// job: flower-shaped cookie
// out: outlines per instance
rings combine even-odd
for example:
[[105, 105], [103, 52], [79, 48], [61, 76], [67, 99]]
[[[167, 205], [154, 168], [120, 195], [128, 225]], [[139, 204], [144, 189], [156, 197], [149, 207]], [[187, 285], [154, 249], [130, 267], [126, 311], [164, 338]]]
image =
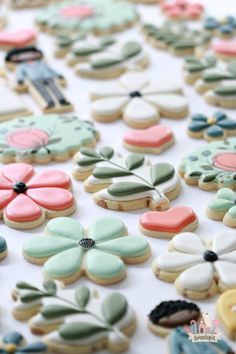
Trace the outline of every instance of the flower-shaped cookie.
[[44, 264], [44, 273], [50, 278], [60, 280], [67, 284], [75, 281], [84, 275], [92, 281], [103, 285], [116, 283], [122, 280], [126, 274], [126, 268], [124, 263], [139, 263], [144, 261], [150, 256], [150, 247], [144, 238], [136, 236], [125, 236], [127, 232], [125, 225], [118, 219], [110, 217], [104, 217], [96, 219], [90, 226], [87, 235], [79, 222], [73, 219], [72, 218], [56, 218], [48, 223], [45, 236], [35, 238], [25, 243], [23, 251], [24, 257], [30, 262], [37, 264]]
[[68, 175], [61, 171], [55, 170], [50, 170], [44, 171], [36, 176], [34, 170], [30, 165], [22, 163], [7, 164], [1, 171], [0, 176], [0, 206], [1, 216], [7, 225], [14, 228], [25, 229], [30, 229], [38, 226], [43, 223], [46, 217], [52, 218], [58, 216], [71, 214], [75, 208], [75, 202], [72, 194], [69, 190], [71, 187], [71, 181]]
[[226, 17], [220, 20], [217, 19], [213, 17], [208, 17], [205, 22], [204, 25], [204, 30], [208, 31], [213, 32], [222, 37], [231, 37], [235, 34], [236, 30], [236, 18], [232, 16], [226, 16]]
[[200, 238], [194, 233], [183, 233], [179, 234], [173, 238], [169, 245], [169, 252], [158, 257], [153, 264], [153, 272], [161, 279], [170, 282], [175, 282], [175, 287], [180, 294], [193, 299], [202, 299], [211, 297], [220, 292], [236, 287], [236, 241], [234, 232], [218, 232], [215, 236], [210, 244], [206, 244], [204, 240]]
[[188, 133], [191, 137], [196, 138], [203, 138], [207, 141], [221, 140], [227, 138], [228, 136], [232, 136], [236, 135], [236, 121], [228, 118], [224, 112], [218, 111], [209, 117], [203, 114], [196, 114], [191, 117], [191, 121], [188, 127]]
[[190, 2], [186, 0], [176, 0], [172, 1], [166, 2], [160, 5], [163, 12], [166, 16], [173, 20], [197, 20], [202, 16], [204, 9], [203, 4], [199, 3]]
[[188, 105], [187, 100], [182, 94], [182, 90], [180, 85], [174, 82], [152, 82], [144, 75], [140, 73], [127, 73], [122, 76], [118, 82], [95, 85], [91, 90], [91, 98], [95, 100], [92, 104], [92, 113], [95, 119], [99, 121], [108, 122], [116, 120], [122, 117], [127, 124], [136, 128], [145, 128], [156, 124], [159, 120], [160, 115], [172, 118], [181, 118], [186, 116], [188, 112]]
[[207, 216], [215, 220], [222, 220], [224, 224], [230, 227], [236, 227], [236, 194], [232, 189], [228, 188], [221, 188], [217, 193], [215, 198], [208, 204], [207, 211]]
[[31, 353], [29, 354], [38, 353], [48, 353], [48, 351], [47, 347], [44, 343], [40, 342], [35, 342], [31, 344], [25, 344], [25, 341], [22, 335], [18, 332], [9, 332], [3, 336], [0, 342], [0, 353], [5, 354], [16, 354]]

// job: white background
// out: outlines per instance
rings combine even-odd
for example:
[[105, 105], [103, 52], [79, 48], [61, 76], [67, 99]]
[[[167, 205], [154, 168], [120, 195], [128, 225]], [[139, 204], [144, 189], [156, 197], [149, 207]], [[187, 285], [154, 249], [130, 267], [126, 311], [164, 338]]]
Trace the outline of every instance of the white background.
[[[70, 288], [85, 284], [99, 291], [101, 297], [113, 290], [122, 292], [136, 311], [138, 323], [137, 331], [132, 340], [129, 354], [164, 353], [166, 344], [164, 340], [150, 333], [146, 325], [147, 315], [160, 301], [180, 298], [173, 285], [159, 280], [153, 275], [151, 268], [152, 260], [167, 249], [167, 241], [147, 238], [152, 248], [152, 256], [145, 264], [127, 267], [127, 278], [117, 285], [106, 287], [97, 286], [85, 279], [81, 279]], [[26, 324], [18, 322], [12, 318], [11, 311], [13, 304], [10, 294], [16, 282], [21, 280], [40, 285], [42, 280], [41, 273], [41, 268], [27, 263], [22, 256], [22, 246], [25, 241], [42, 233], [45, 225], [31, 231], [20, 231], [8, 228], [1, 221], [0, 226], [0, 235], [5, 237], [8, 243], [9, 255], [0, 265], [0, 334], [13, 330], [17, 330], [24, 334], [28, 340], [38, 340], [38, 338], [31, 335]], [[39, 34], [38, 45], [44, 52], [48, 62], [55, 69], [61, 72], [68, 80], [67, 94], [69, 99], [75, 105], [75, 114], [84, 119], [92, 119], [90, 115], [89, 88], [95, 81], [80, 78], [75, 75], [72, 69], [67, 67], [63, 60], [58, 60], [53, 57], [54, 42], [53, 38], [45, 34]], [[126, 224], [131, 235], [140, 234], [138, 228], [138, 219], [145, 210], [126, 213], [109, 211], [95, 205], [90, 195], [84, 191], [82, 183], [73, 180], [74, 192], [79, 207], [73, 217], [80, 221], [86, 228], [93, 218], [106, 215], [115, 216], [122, 219]], [[189, 187], [182, 181], [182, 193], [171, 205], [184, 205], [192, 207], [199, 216], [199, 226], [196, 232], [205, 239], [211, 239], [216, 232], [222, 230], [231, 230], [222, 224], [208, 219], [205, 214], [206, 205], [213, 197], [214, 193], [202, 191], [196, 187]], [[198, 147], [204, 145], [204, 141], [197, 141], [187, 137], [186, 130], [188, 122], [187, 118], [177, 121], [161, 118], [161, 122], [172, 129], [176, 138], [175, 145], [160, 155], [147, 156], [153, 162], [166, 161], [173, 164], [177, 168], [184, 154], [192, 151]], [[151, 66], [145, 71], [152, 79], [157, 81], [162, 79], [182, 81], [181, 69], [183, 60], [175, 57], [146, 45], [145, 47], [151, 59]], [[110, 145], [123, 154], [129, 154], [122, 148], [122, 139], [124, 134], [129, 128], [121, 121], [109, 124], [96, 123], [96, 127], [101, 133], [101, 140], [97, 146]], [[9, 11], [8, 16], [9, 29], [25, 29], [34, 27], [35, 10]], [[204, 1], [208, 14], [221, 16], [229, 14], [236, 14], [236, 5], [235, 0], [220, 1], [212, 0]], [[194, 92], [193, 88], [183, 85], [185, 94], [188, 98], [191, 113], [201, 112], [207, 114], [212, 114], [216, 108], [207, 105], [199, 95]], [[137, 7], [142, 21], [157, 24], [162, 20], [158, 7], [154, 5], [150, 6], [138, 5]], [[46, 166], [35, 166], [37, 171], [53, 168], [64, 170], [70, 174], [73, 168], [71, 160], [62, 164], [51, 163]], [[203, 312], [207, 312], [215, 319], [215, 304], [217, 296], [209, 300], [198, 302]], [[143, 40], [138, 24], [137, 26], [118, 35], [118, 37]], [[29, 95], [25, 94], [23, 98], [36, 113], [41, 113]], [[232, 110], [229, 113], [231, 118], [236, 118], [236, 112]], [[3, 66], [4, 53], [0, 52], [1, 58]]]

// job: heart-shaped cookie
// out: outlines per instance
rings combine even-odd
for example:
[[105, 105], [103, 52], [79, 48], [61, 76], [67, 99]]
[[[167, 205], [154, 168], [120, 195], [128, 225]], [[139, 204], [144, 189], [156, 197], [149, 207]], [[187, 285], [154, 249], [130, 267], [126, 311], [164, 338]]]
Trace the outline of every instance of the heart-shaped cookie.
[[232, 59], [236, 58], [236, 41], [220, 41], [213, 44], [212, 48], [216, 55], [223, 59]]
[[165, 211], [152, 211], [144, 213], [140, 218], [139, 223], [140, 229], [142, 233], [148, 236], [160, 238], [171, 238], [178, 233], [183, 232], [192, 231], [196, 228], [198, 224], [198, 220], [197, 216], [194, 211], [190, 208], [185, 206], [176, 206], [178, 207], [173, 207]]
[[33, 44], [36, 39], [36, 32], [32, 30], [17, 30], [19, 31], [9, 32], [4, 32], [0, 33], [0, 47], [4, 47], [9, 48], [13, 47], [16, 48], [21, 48], [26, 46], [30, 44]]
[[161, 153], [164, 150], [170, 146], [174, 143], [174, 135], [170, 129], [162, 125], [157, 125], [147, 129], [141, 130], [136, 129], [128, 131], [125, 135], [123, 139], [123, 143], [124, 147], [131, 151], [138, 152], [157, 154]]

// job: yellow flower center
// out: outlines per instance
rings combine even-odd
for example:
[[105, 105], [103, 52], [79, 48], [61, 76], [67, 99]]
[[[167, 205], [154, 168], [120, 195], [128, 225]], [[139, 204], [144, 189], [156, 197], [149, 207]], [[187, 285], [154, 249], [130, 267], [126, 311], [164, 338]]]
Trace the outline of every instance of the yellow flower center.
[[215, 124], [216, 122], [216, 118], [212, 117], [210, 117], [209, 119], [208, 117], [207, 123], [211, 125]]
[[5, 348], [4, 348], [6, 352], [10, 354], [14, 354], [17, 349], [17, 346], [16, 345], [11, 343], [12, 344], [7, 344]]

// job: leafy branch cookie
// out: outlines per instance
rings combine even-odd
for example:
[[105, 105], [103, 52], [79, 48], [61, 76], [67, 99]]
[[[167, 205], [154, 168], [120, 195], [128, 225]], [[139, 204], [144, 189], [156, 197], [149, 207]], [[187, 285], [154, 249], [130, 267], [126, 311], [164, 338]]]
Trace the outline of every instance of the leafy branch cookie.
[[127, 236], [127, 230], [124, 224], [121, 220], [110, 217], [102, 217], [94, 220], [86, 232], [79, 222], [71, 218], [62, 217], [51, 221], [47, 224], [44, 236], [38, 237], [30, 240], [25, 243], [23, 249], [23, 255], [30, 263], [39, 264], [44, 264], [43, 269], [45, 275], [49, 278], [59, 280], [66, 284], [74, 282], [84, 275], [93, 282], [104, 285], [116, 283], [122, 280], [126, 275], [126, 270], [125, 263], [132, 264], [144, 262], [150, 256], [150, 248], [147, 242], [143, 238], [136, 236]]
[[193, 299], [203, 299], [211, 297], [217, 294], [236, 287], [236, 259], [235, 254], [236, 248], [235, 233], [227, 231], [217, 233], [214, 237], [212, 241], [208, 244], [194, 233], [184, 233], [176, 235], [169, 244], [169, 252], [159, 256], [153, 263], [153, 270], [155, 275], [161, 280], [169, 282], [174, 282], [176, 290], [183, 296]]
[[172, 20], [199, 20], [200, 18], [203, 14], [204, 10], [204, 6], [200, 3], [196, 2], [192, 2], [185, 0], [173, 0], [165, 2], [160, 6], [164, 15]]
[[215, 67], [217, 63], [217, 59], [213, 56], [209, 56], [201, 58], [200, 58], [196, 56], [190, 56], [185, 59], [183, 70], [185, 83], [193, 85], [197, 80], [201, 78], [206, 70], [210, 68], [214, 68]]
[[216, 304], [216, 308], [218, 317], [221, 325], [224, 329], [227, 335], [231, 340], [235, 340], [236, 336], [236, 315], [235, 311], [236, 301], [236, 289], [232, 289], [227, 291], [220, 295]]
[[30, 165], [23, 163], [13, 163], [3, 167], [0, 174], [0, 207], [1, 217], [9, 227], [21, 229], [32, 229], [42, 224], [46, 218], [53, 218], [59, 216], [72, 214], [75, 210], [76, 204], [72, 194], [70, 191], [71, 187], [71, 181], [69, 176], [62, 171], [54, 170], [48, 170], [36, 175], [34, 169]]
[[212, 17], [208, 17], [205, 21], [205, 22], [203, 26], [204, 30], [212, 34], [213, 35], [219, 36], [222, 38], [227, 38], [225, 39], [232, 38], [236, 33], [236, 18], [232, 16], [226, 16], [225, 18], [219, 19]]
[[4, 354], [8, 354], [8, 353], [12, 354], [29, 353], [31, 354], [36, 353], [40, 354], [45, 353], [49, 353], [47, 347], [44, 343], [40, 342], [35, 342], [28, 344], [26, 342], [24, 338], [20, 333], [15, 331], [14, 333], [13, 331], [4, 335], [0, 340], [0, 352]]
[[19, 320], [29, 320], [29, 327], [34, 334], [43, 335], [42, 340], [53, 353], [68, 353], [75, 354], [82, 353], [86, 354], [104, 349], [115, 353], [127, 350], [129, 347], [129, 339], [134, 333], [136, 329], [136, 320], [134, 312], [123, 295], [117, 292], [111, 292], [102, 299], [96, 298], [88, 287], [80, 286], [72, 290], [61, 290], [52, 280], [44, 283], [42, 289], [28, 283], [22, 282], [17, 283], [13, 293], [13, 298], [17, 301], [13, 311], [14, 317]]
[[207, 144], [203, 147], [197, 149], [186, 157], [183, 160], [179, 168], [180, 175], [185, 179], [186, 183], [193, 185], [198, 185], [201, 189], [208, 190], [216, 190], [225, 187], [236, 189], [236, 138], [231, 138], [226, 140], [217, 142], [212, 142]]
[[110, 122], [122, 118], [129, 125], [135, 128], [147, 128], [157, 123], [160, 116], [177, 119], [185, 117], [188, 113], [188, 104], [187, 99], [183, 96], [181, 87], [178, 83], [165, 81], [155, 82], [151, 80], [143, 74], [139, 73], [127, 73], [122, 76], [118, 82], [110, 83], [101, 83], [93, 86], [90, 91], [92, 101], [91, 110], [93, 116], [97, 121], [106, 122]]
[[121, 211], [130, 210], [136, 210], [148, 207], [153, 210], [164, 210], [169, 208], [170, 200], [174, 199], [179, 195], [181, 187], [179, 179], [172, 165], [164, 162], [155, 164], [151, 166], [145, 160], [144, 156], [139, 154], [133, 154], [129, 155], [125, 158], [117, 156], [111, 147], [104, 147], [97, 151], [90, 149], [81, 149], [81, 152], [75, 156], [74, 160], [76, 166], [73, 172], [74, 177], [79, 180], [85, 180], [84, 185], [86, 192], [93, 193], [93, 198], [96, 204], [104, 208]]
[[4, 238], [0, 236], [0, 261], [4, 259], [7, 255], [8, 251], [7, 248], [7, 244]]
[[95, 129], [93, 123], [85, 120], [81, 120], [75, 116], [64, 116], [63, 115], [42, 115], [15, 119], [0, 125], [0, 160], [4, 163], [15, 162], [28, 162], [47, 163], [53, 160], [58, 161], [63, 161], [67, 159], [84, 146], [94, 146], [99, 138], [99, 134]]
[[229, 81], [222, 81], [220, 85], [217, 87], [205, 93], [205, 98], [208, 103], [213, 105], [222, 107], [232, 109], [236, 108], [236, 77], [235, 80]]

